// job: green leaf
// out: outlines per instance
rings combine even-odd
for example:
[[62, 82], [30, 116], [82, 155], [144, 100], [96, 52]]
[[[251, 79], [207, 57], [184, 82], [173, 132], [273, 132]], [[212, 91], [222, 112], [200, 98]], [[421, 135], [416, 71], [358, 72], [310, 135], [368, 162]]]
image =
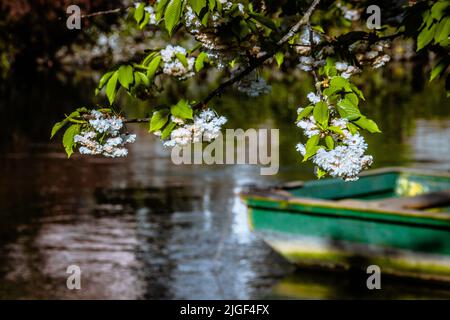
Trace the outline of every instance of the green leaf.
[[169, 35], [172, 35], [174, 28], [178, 25], [181, 15], [183, 0], [170, 0], [165, 10], [165, 16], [164, 14], [165, 24], [166, 29], [169, 33]]
[[325, 139], [326, 146], [331, 150], [332, 149], [334, 149], [334, 145], [335, 145], [334, 139], [330, 136], [326, 136]]
[[96, 95], [104, 87], [107, 82], [111, 77], [113, 75], [114, 71], [112, 71], [105, 73], [100, 79], [100, 80], [96, 90]]
[[208, 1], [204, 0], [189, 0], [189, 3], [194, 11], [197, 15], [200, 15], [200, 13], [205, 6], [206, 8], [207, 3], [206, 2]]
[[208, 55], [204, 52], [201, 52], [197, 57], [195, 61], [195, 71], [198, 72], [202, 69], [203, 69], [204, 65], [204, 61], [207, 56]]
[[433, 39], [437, 24], [435, 23], [430, 26], [426, 25], [424, 29], [420, 32], [418, 37], [417, 40], [417, 51], [421, 50], [423, 48], [430, 43]]
[[80, 132], [80, 126], [79, 124], [76, 124], [69, 126], [64, 133], [62, 142], [68, 157], [69, 158], [73, 153], [73, 149], [75, 144], [74, 140], [74, 136]]
[[440, 20], [444, 14], [445, 12], [445, 11], [449, 5], [447, 1], [438, 1], [432, 6], [431, 11], [431, 16], [433, 19]]
[[354, 123], [363, 129], [364, 129], [370, 132], [371, 133], [381, 133], [377, 125], [373, 120], [369, 119], [364, 116], [363, 116], [358, 119], [359, 120], [354, 121]]
[[315, 135], [308, 139], [308, 140], [305, 147], [306, 151], [305, 155], [302, 161], [303, 163], [311, 157], [315, 155], [320, 147], [318, 147], [319, 139], [320, 141], [320, 137], [319, 135]]
[[441, 20], [436, 29], [434, 37], [434, 41], [439, 44], [444, 41], [449, 40], [448, 39], [450, 32], [450, 16], [448, 16]]
[[315, 119], [317, 123], [321, 124], [322, 126], [327, 127], [328, 123], [329, 115], [329, 111], [328, 106], [325, 102], [321, 101], [317, 103], [316, 102], [313, 112], [314, 119]]
[[149, 80], [151, 80], [153, 79], [160, 64], [161, 60], [161, 56], [158, 56], [154, 58], [150, 63], [147, 70], [147, 76]]
[[[206, 14], [205, 13], [201, 21], [201, 22], [203, 26], [207, 27], [209, 19], [210, 14], [209, 13], [208, 11]], [[217, 2], [218, 5], [221, 2]]]
[[352, 123], [348, 122], [346, 125], [348, 129], [352, 135], [357, 133], [359, 131], [357, 126]]
[[335, 126], [329, 126], [327, 129], [334, 133], [341, 135], [344, 135], [344, 131], [339, 127]]
[[150, 15], [147, 11], [146, 13], [145, 11], [144, 18], [140, 24], [139, 23], [139, 28], [142, 29], [149, 23], [150, 19]]
[[139, 24], [144, 17], [144, 13], [145, 5], [144, 3], [140, 3], [136, 9], [135, 10], [134, 14], [134, 18], [138, 24]]
[[347, 99], [343, 99], [337, 103], [337, 107], [338, 111], [341, 116], [341, 117], [345, 118], [349, 120], [355, 120], [362, 116], [358, 108], [351, 101]]
[[306, 117], [313, 111], [314, 107], [312, 106], [308, 106], [306, 107], [298, 114], [297, 121], [298, 121]]
[[178, 60], [182, 63], [185, 68], [189, 67], [188, 66], [188, 62], [186, 56], [182, 54], [178, 53], [176, 53], [176, 56]]
[[327, 172], [322, 169], [318, 167], [316, 167], [316, 175], [318, 179], [319, 179], [323, 178], [326, 174]]
[[183, 119], [193, 119], [193, 111], [189, 104], [186, 100], [182, 99], [175, 105], [171, 106], [170, 111], [173, 116]]
[[323, 90], [323, 94], [329, 97], [331, 97], [333, 94], [342, 90], [342, 88], [333, 86], [331, 86]]
[[441, 73], [447, 69], [450, 63], [450, 58], [446, 57], [446, 58], [441, 59], [433, 68], [430, 75], [430, 80], [428, 81], [431, 81], [441, 74]]
[[156, 19], [159, 20], [162, 18], [164, 12], [167, 5], [169, 1], [170, 0], [160, 0], [157, 2], [156, 13]]
[[118, 79], [121, 85], [128, 90], [130, 86], [134, 81], [133, 73], [133, 69], [132, 66], [128, 65], [122, 65], [118, 70]]
[[176, 124], [170, 121], [163, 130], [161, 134], [161, 139], [163, 140], [169, 137], [171, 133], [176, 126]]
[[67, 118], [61, 121], [56, 123], [53, 127], [51, 133], [50, 139], [63, 127], [69, 122], [69, 119]]
[[356, 94], [354, 93], [349, 93], [345, 95], [345, 98], [349, 100], [353, 105], [358, 106], [359, 100]]
[[209, 3], [209, 7], [211, 11], [214, 10], [216, 4], [216, 0], [209, 0], [208, 3]]
[[351, 83], [350, 82], [350, 87], [351, 89], [360, 99], [365, 100], [365, 98], [363, 92], [355, 85]]
[[340, 76], [336, 76], [332, 77], [330, 82], [330, 86], [342, 89], [345, 89], [350, 87], [350, 84], [348, 80]]
[[142, 61], [142, 65], [147, 66], [148, 66], [148, 65], [159, 53], [158, 51], [154, 51], [152, 52], [146, 56], [146, 58]]
[[151, 132], [156, 131], [160, 129], [167, 123], [169, 116], [169, 110], [167, 109], [161, 109], [163, 110], [155, 111], [150, 121], [149, 132]]
[[279, 69], [282, 64], [284, 60], [284, 54], [281, 52], [277, 52], [274, 57], [275, 57], [275, 59], [278, 67]]
[[117, 85], [118, 75], [119, 75], [118, 71], [115, 71], [114, 73], [108, 81], [107, 85], [106, 86], [106, 93], [111, 106], [112, 105], [115, 99], [116, 94], [117, 90]]
[[140, 72], [136, 72], [135, 75], [137, 75], [137, 79], [138, 77], [142, 83], [147, 87], [151, 86], [150, 85], [150, 81], [146, 75], [144, 73]]

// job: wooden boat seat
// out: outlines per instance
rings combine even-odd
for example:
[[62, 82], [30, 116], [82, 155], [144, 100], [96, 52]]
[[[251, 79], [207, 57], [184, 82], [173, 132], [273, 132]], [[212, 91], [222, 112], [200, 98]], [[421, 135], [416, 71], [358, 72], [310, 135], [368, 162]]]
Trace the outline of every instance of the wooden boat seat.
[[424, 209], [439, 207], [450, 206], [450, 190], [442, 190], [444, 191], [439, 191], [422, 194], [415, 196], [410, 197], [392, 198], [387, 199], [370, 201], [353, 200], [351, 199], [338, 201], [342, 204], [356, 205], [359, 204], [363, 205], [365, 207], [383, 207], [401, 209], [419, 210]]

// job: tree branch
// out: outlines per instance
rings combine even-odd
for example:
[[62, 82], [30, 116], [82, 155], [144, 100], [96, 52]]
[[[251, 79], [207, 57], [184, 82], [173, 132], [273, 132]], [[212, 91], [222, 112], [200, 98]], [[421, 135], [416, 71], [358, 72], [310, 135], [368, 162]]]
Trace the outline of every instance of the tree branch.
[[276, 52], [298, 32], [302, 26], [308, 23], [311, 15], [321, 0], [314, 0], [301, 19], [293, 26], [290, 29], [277, 43], [275, 47], [264, 55], [250, 63], [250, 65], [240, 73], [220, 85], [214, 90], [210, 93], [200, 102], [193, 106], [193, 109], [197, 109], [202, 108], [211, 100], [215, 97], [221, 94], [225, 88], [239, 81], [249, 74], [254, 70], [260, 66], [268, 59], [273, 56]]
[[[300, 28], [308, 23], [313, 12], [316, 8], [320, 1], [321, 0], [314, 0], [299, 21], [289, 29], [289, 30], [276, 44], [272, 49], [262, 56], [250, 62], [249, 66], [235, 76], [226, 81], [219, 85], [216, 89], [211, 92], [201, 101], [196, 104], [191, 108], [196, 109], [204, 108], [210, 100], [219, 95], [224, 91], [224, 89], [243, 79], [244, 77], [248, 75], [257, 68], [261, 66], [264, 62], [274, 55], [280, 48], [299, 32]], [[149, 121], [149, 118], [139, 118], [135, 119], [128, 119], [123, 122], [130, 123], [140, 123]]]

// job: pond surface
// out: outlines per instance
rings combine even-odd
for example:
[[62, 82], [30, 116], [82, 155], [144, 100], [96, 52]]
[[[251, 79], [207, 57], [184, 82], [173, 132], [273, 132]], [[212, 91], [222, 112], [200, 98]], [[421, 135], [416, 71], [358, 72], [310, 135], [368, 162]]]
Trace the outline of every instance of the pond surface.
[[[0, 299], [56, 298], [133, 299], [206, 299], [297, 298], [450, 298], [450, 289], [429, 287], [389, 279], [383, 280], [383, 290], [372, 293], [363, 288], [366, 283], [355, 275], [296, 270], [268, 247], [260, 238], [249, 230], [245, 208], [238, 196], [239, 191], [247, 184], [267, 185], [290, 180], [312, 178], [311, 167], [300, 164], [300, 156], [293, 150], [301, 135], [294, 125], [286, 125], [285, 118], [292, 118], [297, 105], [292, 105], [289, 112], [281, 111], [290, 96], [289, 91], [281, 101], [263, 100], [254, 104], [264, 116], [247, 125], [280, 128], [280, 173], [275, 176], [259, 176], [259, 166], [237, 165], [208, 166], [172, 164], [169, 152], [141, 126], [131, 128], [138, 133], [138, 140], [131, 148], [129, 158], [116, 160], [75, 156], [68, 161], [59, 143], [46, 140], [52, 121], [60, 118], [63, 113], [87, 101], [92, 85], [75, 86], [37, 80], [24, 95], [22, 87], [0, 96], [0, 109], [8, 125], [3, 125], [0, 159]], [[375, 155], [375, 167], [399, 165], [450, 170], [450, 113], [448, 101], [440, 94], [441, 86], [413, 94], [407, 88], [392, 92], [382, 86], [368, 98], [368, 112], [382, 127], [384, 135], [369, 137], [370, 151]], [[81, 290], [68, 290], [66, 286], [66, 268], [74, 263], [82, 270]], [[242, 125], [244, 119], [254, 119], [248, 114], [237, 116], [223, 111], [230, 119], [230, 127]], [[235, 104], [240, 106], [241, 100], [235, 99]]]

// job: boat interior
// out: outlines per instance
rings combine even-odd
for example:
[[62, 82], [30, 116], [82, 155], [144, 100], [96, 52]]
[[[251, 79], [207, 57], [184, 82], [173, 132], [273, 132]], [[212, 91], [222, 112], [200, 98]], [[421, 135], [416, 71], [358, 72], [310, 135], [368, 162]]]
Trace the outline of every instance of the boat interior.
[[346, 182], [341, 179], [327, 179], [314, 181], [291, 183], [284, 185], [282, 189], [297, 197], [339, 201], [343, 204], [356, 204], [362, 202], [366, 205], [401, 209], [434, 211], [439, 212], [450, 212], [450, 175], [441, 175], [397, 169], [395, 170], [375, 170], [366, 174], [361, 176], [360, 179], [354, 182]]

